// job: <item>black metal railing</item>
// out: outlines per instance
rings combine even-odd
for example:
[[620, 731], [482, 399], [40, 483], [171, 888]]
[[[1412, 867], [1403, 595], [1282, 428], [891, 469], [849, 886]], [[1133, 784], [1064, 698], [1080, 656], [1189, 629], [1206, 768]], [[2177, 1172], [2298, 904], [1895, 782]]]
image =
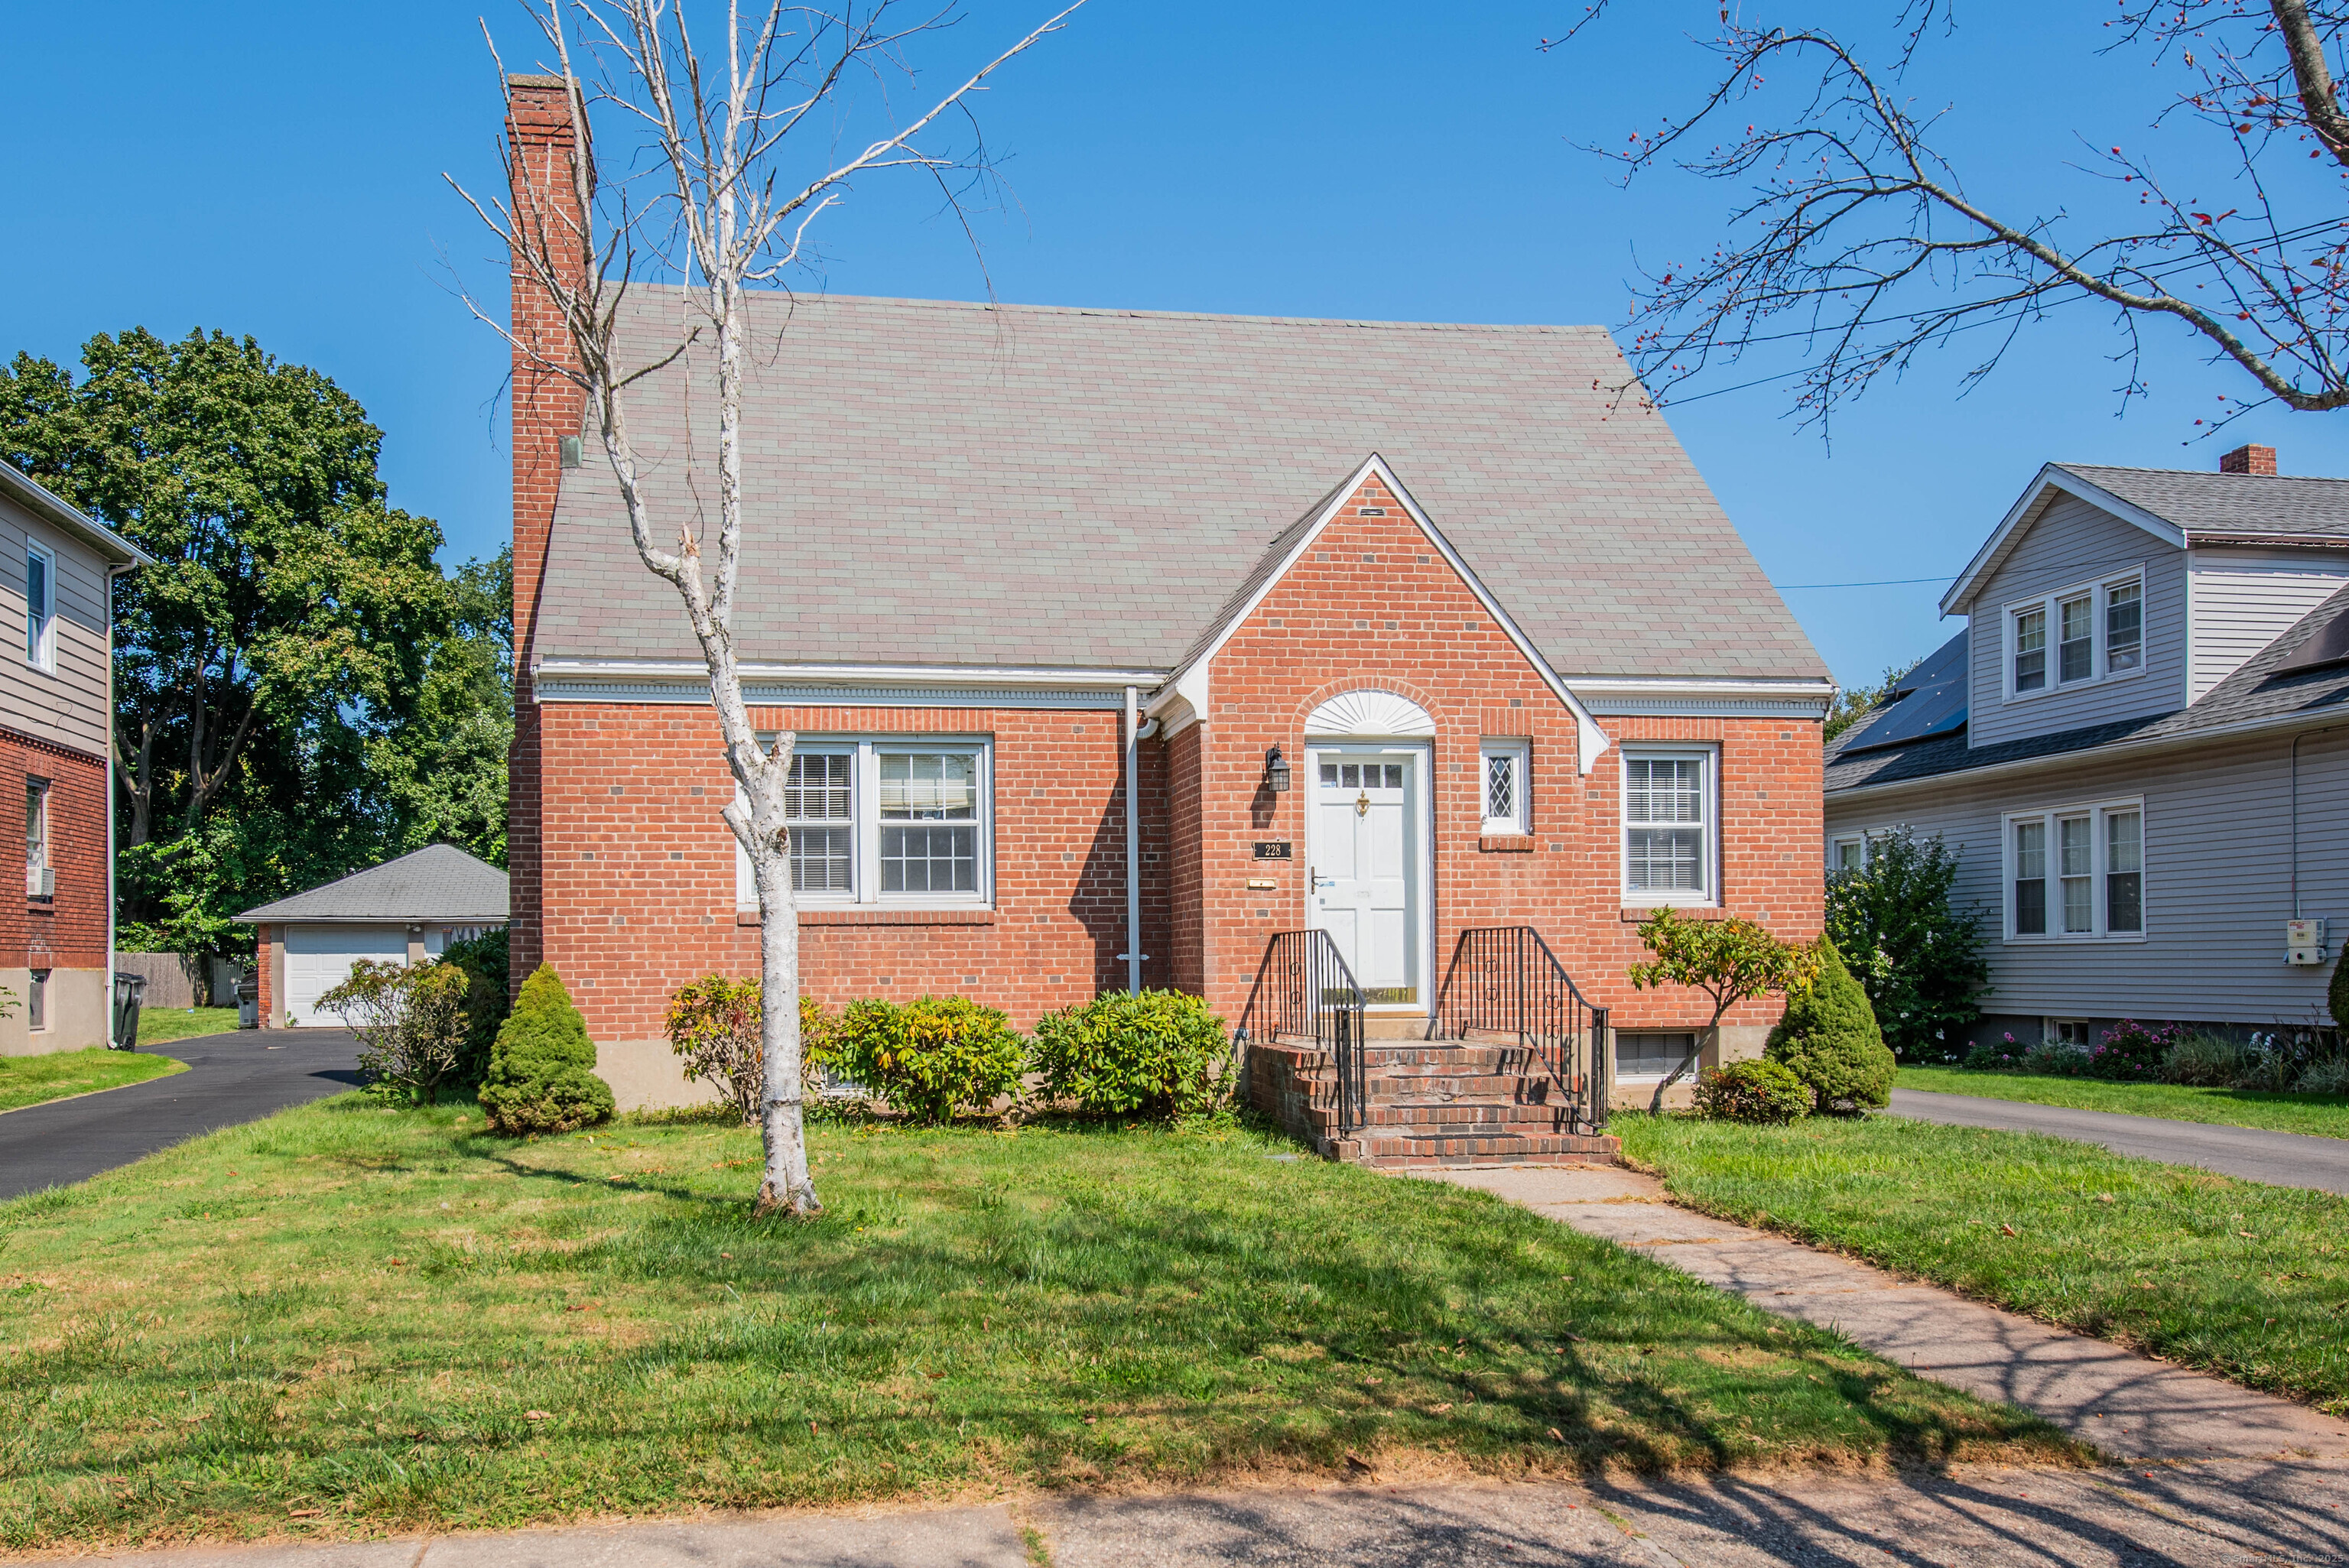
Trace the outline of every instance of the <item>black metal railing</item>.
[[1521, 1047], [1541, 1061], [1566, 1100], [1566, 1108], [1580, 1130], [1597, 1133], [1606, 1128], [1611, 1073], [1608, 1009], [1589, 1005], [1533, 926], [1471, 928], [1462, 932], [1430, 1021], [1431, 1037], [1462, 1038], [1473, 1033], [1515, 1035]]
[[1337, 1082], [1337, 1113], [1340, 1135], [1350, 1135], [1362, 1124], [1367, 1087], [1363, 1054], [1365, 995], [1329, 933], [1312, 929], [1277, 933], [1271, 939], [1237, 1033], [1237, 1041], [1312, 1038], [1330, 1057]]

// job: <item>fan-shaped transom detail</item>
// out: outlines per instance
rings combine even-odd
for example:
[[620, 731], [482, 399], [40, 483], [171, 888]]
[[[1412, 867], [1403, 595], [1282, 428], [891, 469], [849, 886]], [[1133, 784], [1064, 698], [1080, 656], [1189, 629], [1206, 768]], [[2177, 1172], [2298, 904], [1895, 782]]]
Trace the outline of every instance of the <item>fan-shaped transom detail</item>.
[[1385, 690], [1365, 689], [1342, 694], [1319, 705], [1307, 720], [1306, 732], [1310, 736], [1392, 738], [1431, 737], [1435, 733], [1435, 723], [1425, 709], [1404, 696]]

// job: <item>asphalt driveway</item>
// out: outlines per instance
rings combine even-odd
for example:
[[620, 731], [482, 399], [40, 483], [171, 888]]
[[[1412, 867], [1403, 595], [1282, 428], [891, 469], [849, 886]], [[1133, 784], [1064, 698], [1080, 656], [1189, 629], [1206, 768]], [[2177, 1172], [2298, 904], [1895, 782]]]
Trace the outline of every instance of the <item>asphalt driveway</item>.
[[248, 1121], [359, 1086], [356, 1040], [347, 1030], [243, 1030], [168, 1043], [149, 1050], [185, 1062], [190, 1070], [128, 1087], [0, 1113], [0, 1201], [52, 1185], [77, 1182], [201, 1134]]
[[2251, 1181], [2349, 1194], [2349, 1140], [2328, 1138], [2049, 1106], [1996, 1099], [1893, 1088], [1889, 1113], [1940, 1123], [2041, 1132], [2105, 1147], [2116, 1152], [2209, 1170]]

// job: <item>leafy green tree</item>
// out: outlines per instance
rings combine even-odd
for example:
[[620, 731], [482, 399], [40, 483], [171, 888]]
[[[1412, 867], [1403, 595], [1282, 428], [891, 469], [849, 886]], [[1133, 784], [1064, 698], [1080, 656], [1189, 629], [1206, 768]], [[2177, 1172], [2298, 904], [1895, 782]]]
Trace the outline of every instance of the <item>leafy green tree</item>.
[[1790, 996], [1785, 1013], [1768, 1037], [1764, 1057], [1786, 1068], [1806, 1087], [1820, 1112], [1882, 1106], [1888, 1102], [1895, 1066], [1866, 994], [1845, 965], [1831, 938], [1823, 937], [1816, 946], [1821, 965], [1815, 983]]
[[1961, 857], [1937, 836], [1922, 840], [1905, 825], [1871, 839], [1866, 866], [1826, 873], [1826, 930], [1868, 998], [1888, 1044], [1897, 1055], [1912, 1058], [1949, 1055], [1951, 1042], [1981, 1015], [1977, 1000], [1987, 992], [1988, 973], [1979, 910], [1959, 910], [1951, 897]]
[[[1818, 972], [1821, 957], [1812, 946], [1786, 943], [1755, 923], [1738, 918], [1687, 921], [1668, 907], [1661, 908], [1638, 928], [1639, 938], [1657, 956], [1651, 962], [1632, 965], [1628, 973], [1636, 989], [1650, 989], [1671, 983], [1702, 991], [1714, 1003], [1706, 1031], [1717, 1046], [1720, 1018], [1738, 1002], [1772, 992], [1796, 993], [1809, 986]], [[1665, 1091], [1694, 1065], [1694, 1056], [1673, 1070], [1657, 1086], [1650, 1111], [1661, 1112]]]
[[86, 343], [78, 377], [54, 362], [20, 354], [0, 376], [0, 454], [142, 546], [157, 562], [120, 580], [114, 596], [117, 706], [114, 727], [126, 934], [194, 952], [237, 943], [226, 917], [246, 904], [325, 880], [439, 836], [482, 851], [502, 846], [503, 748], [494, 735], [512, 717], [479, 712], [512, 665], [488, 626], [501, 568], [489, 564], [452, 588], [433, 560], [443, 541], [438, 524], [390, 507], [377, 467], [382, 437], [356, 401], [318, 371], [277, 362], [251, 339], [198, 331], [174, 342], [138, 328]]

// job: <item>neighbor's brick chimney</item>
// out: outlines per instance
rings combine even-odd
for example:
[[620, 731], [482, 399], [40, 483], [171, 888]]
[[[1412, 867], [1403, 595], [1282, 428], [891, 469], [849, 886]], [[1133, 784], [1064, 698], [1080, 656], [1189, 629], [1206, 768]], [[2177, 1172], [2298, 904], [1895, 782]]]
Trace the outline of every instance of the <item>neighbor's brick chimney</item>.
[[2245, 445], [2223, 455], [2219, 462], [2220, 473], [2274, 478], [2278, 473], [2275, 449], [2271, 447], [2257, 445]]
[[[533, 686], [535, 621], [562, 469], [562, 438], [580, 436], [585, 411], [585, 391], [554, 367], [578, 364], [555, 301], [517, 253], [511, 260], [512, 390], [512, 535], [514, 551], [516, 727], [510, 756], [509, 856], [512, 985], [516, 988], [542, 963], [541, 734]], [[532, 244], [546, 243], [580, 269], [578, 160], [588, 155], [564, 79], [559, 77], [521, 75], [509, 77], [506, 142], [515, 232]]]

